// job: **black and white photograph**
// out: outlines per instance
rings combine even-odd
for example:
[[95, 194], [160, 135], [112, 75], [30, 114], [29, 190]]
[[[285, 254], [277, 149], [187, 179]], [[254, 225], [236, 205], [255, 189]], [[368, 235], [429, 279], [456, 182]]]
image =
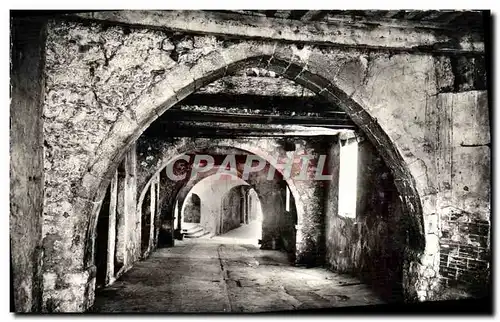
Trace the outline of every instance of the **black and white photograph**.
[[315, 9], [166, 9], [118, 9], [111, 10], [9, 10], [9, 18], [9, 99], [8, 124], [9, 202], [9, 274], [10, 314], [102, 314], [223, 315], [294, 314], [420, 314], [435, 311], [452, 314], [493, 314], [493, 216], [492, 209], [493, 65], [493, 13], [488, 9]]

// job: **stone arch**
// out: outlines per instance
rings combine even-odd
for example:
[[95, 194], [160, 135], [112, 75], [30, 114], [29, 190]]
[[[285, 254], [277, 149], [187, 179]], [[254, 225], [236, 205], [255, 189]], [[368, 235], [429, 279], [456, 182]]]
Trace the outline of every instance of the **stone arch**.
[[[174, 210], [175, 212], [175, 202], [179, 200], [178, 206], [180, 211], [182, 212], [183, 204], [184, 199], [179, 199], [179, 194], [187, 189], [189, 190], [195, 186], [198, 182], [208, 177], [215, 175], [219, 170], [220, 166], [215, 166], [207, 172], [202, 172], [198, 177], [193, 180], [180, 181], [176, 182], [174, 181], [170, 181], [170, 183], [174, 183], [175, 186], [173, 190], [173, 194], [167, 194], [168, 196], [162, 196], [159, 201], [160, 207], [164, 206], [165, 200], [169, 195], [171, 197], [170, 201], [170, 205], [166, 205], [169, 212], [172, 212], [173, 217], [175, 217]], [[151, 184], [153, 183], [151, 179], [147, 184], [140, 196], [139, 201], [137, 205], [137, 211], [141, 211], [142, 208], [141, 205], [144, 201], [144, 199]], [[174, 159], [169, 160], [165, 166], [164, 166], [155, 174], [151, 177], [153, 178], [167, 166], [176, 161], [177, 157], [172, 158]], [[181, 229], [182, 223], [178, 217], [178, 222], [173, 225]], [[164, 219], [164, 215], [160, 214], [159, 217], [160, 222]], [[188, 194], [184, 194], [184, 198], [185, 196]], [[237, 174], [241, 175], [240, 173]]]
[[[222, 232], [223, 228], [223, 217], [221, 212], [223, 208], [222, 204], [224, 196], [235, 187], [244, 186], [249, 186], [250, 184], [246, 181], [240, 178], [237, 175], [229, 174], [226, 176], [231, 177], [227, 184], [223, 186], [222, 190], [218, 189], [215, 190], [222, 193], [219, 197], [222, 199], [218, 199], [218, 222], [214, 224], [212, 228], [212, 232], [216, 234]], [[216, 180], [216, 173], [214, 173], [195, 181], [194, 185], [189, 185], [187, 195], [197, 187], [201, 187], [199, 185], [203, 183], [214, 181]], [[204, 192], [209, 189], [213, 188], [211, 184], [207, 186], [202, 186], [202, 191]], [[201, 215], [201, 223], [203, 226], [203, 221], [207, 219], [203, 213]], [[202, 198], [202, 205], [204, 202]], [[211, 226], [206, 224], [205, 224], [205, 226]]]
[[[179, 207], [183, 208], [185, 200], [193, 188], [200, 182], [206, 178], [212, 176], [216, 174], [217, 168], [216, 170], [214, 166], [215, 171], [208, 171], [204, 177], [196, 178], [198, 179], [188, 181], [177, 193], [174, 199], [174, 200], [179, 202]], [[247, 184], [250, 189], [254, 190], [260, 202], [262, 200], [261, 199], [260, 195], [252, 184], [238, 177], [232, 176], [233, 177], [241, 180], [247, 183]], [[296, 203], [294, 199], [293, 206], [296, 207]], [[287, 184], [285, 180], [285, 184]], [[215, 172], [213, 173], [210, 172]]]
[[[159, 153], [162, 157], [158, 161], [154, 171], [147, 172], [148, 180], [138, 187], [137, 207], [137, 211], [140, 212], [144, 197], [149, 190], [152, 183], [159, 174], [166, 167], [183, 155], [193, 153], [200, 153], [217, 154], [214, 152], [225, 154], [229, 154], [238, 151], [256, 155], [267, 161], [270, 165], [282, 178], [284, 182], [291, 192], [293, 199], [293, 204], [296, 214], [296, 220], [295, 224], [300, 224], [305, 213], [305, 206], [295, 185], [293, 179], [283, 176], [282, 170], [277, 167], [275, 161], [271, 158], [255, 144], [250, 143], [240, 144], [232, 140], [229, 146], [229, 142], [223, 139], [221, 142], [210, 140], [206, 140], [203, 142], [195, 141], [197, 142], [180, 140], [174, 147], [170, 146], [166, 147]], [[190, 180], [186, 181], [174, 189], [174, 200], [176, 200], [179, 193], [187, 186], [190, 188], [200, 180], [207, 176], [217, 172], [219, 166], [217, 166], [208, 171], [198, 180]], [[262, 203], [258, 190], [254, 186], [254, 189]], [[167, 212], [173, 211], [173, 209], [166, 207]], [[160, 204], [164, 204], [164, 199], [160, 199]], [[177, 221], [173, 226], [180, 227]]]
[[[249, 143], [245, 145], [231, 146], [228, 144], [219, 144], [215, 145], [208, 139], [204, 144], [200, 145], [199, 143], [194, 144], [193, 142], [187, 143], [183, 141], [173, 149], [170, 149], [173, 153], [161, 153], [162, 159], [158, 161], [159, 166], [157, 167], [155, 172], [149, 173], [149, 180], [143, 185], [145, 186], [139, 188], [141, 192], [137, 199], [138, 201], [138, 207], [141, 205], [147, 190], [156, 176], [167, 166], [172, 162], [174, 162], [181, 156], [190, 152], [197, 151], [201, 151], [209, 153], [214, 149], [218, 149], [222, 148], [227, 151], [241, 151], [250, 153], [260, 157], [270, 163], [274, 170], [282, 175], [283, 175], [282, 170], [276, 167], [276, 163], [264, 152], [257, 147]], [[283, 179], [290, 189], [295, 201], [296, 205], [298, 221], [300, 223], [304, 213], [304, 209], [302, 204], [300, 201], [300, 196], [294, 183], [290, 178], [283, 177]]]
[[[179, 190], [174, 199], [179, 201], [179, 205], [182, 205], [185, 199], [189, 193], [194, 187], [196, 185], [201, 181], [206, 178], [210, 176], [216, 175], [216, 173], [220, 168], [220, 166], [215, 166], [211, 171], [205, 172], [203, 178], [202, 177], [187, 181], [185, 185]], [[233, 178], [238, 178], [233, 175], [229, 175]], [[240, 175], [240, 173], [237, 174]]]
[[[182, 201], [177, 197], [175, 201], [179, 208], [180, 217], [182, 218], [181, 223], [181, 229], [182, 227], [182, 223], [186, 222], [191, 223], [200, 223], [201, 217], [201, 200], [200, 196], [196, 193], [192, 193], [191, 195], [188, 194], [189, 198], [187, 197]], [[186, 217], [186, 207], [190, 206], [191, 212], [190, 217]]]
[[[89, 214], [89, 209], [103, 200], [105, 190], [110, 181], [111, 175], [124, 154], [143, 132], [159, 115], [196, 90], [226, 75], [228, 71], [258, 66], [271, 70], [308, 88], [344, 110], [373, 143], [393, 173], [396, 186], [401, 196], [404, 211], [410, 223], [408, 227], [411, 235], [408, 242], [412, 251], [409, 253], [412, 261], [418, 261], [424, 251], [426, 244], [422, 205], [413, 172], [390, 137], [374, 117], [355, 100], [356, 86], [349, 82], [349, 77], [344, 78], [346, 71], [336, 70], [342, 75], [336, 76], [329, 67], [333, 64], [331, 58], [322, 56], [320, 52], [310, 52], [308, 47], [268, 42], [244, 41], [213, 51], [199, 59], [194, 66], [178, 65], [172, 69], [164, 79], [156, 84], [153, 88], [138, 98], [133, 107], [123, 113], [114, 124], [106, 137], [101, 143], [94, 159], [87, 164], [88, 172], [83, 176], [75, 209], [76, 214], [92, 219], [88, 221], [88, 237], [92, 236], [95, 228], [95, 211]], [[423, 186], [428, 187], [424, 181]]]

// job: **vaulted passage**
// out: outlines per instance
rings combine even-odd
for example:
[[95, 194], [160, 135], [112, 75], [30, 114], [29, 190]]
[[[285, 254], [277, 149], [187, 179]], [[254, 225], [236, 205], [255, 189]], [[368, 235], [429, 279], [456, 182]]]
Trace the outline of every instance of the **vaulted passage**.
[[91, 311], [100, 312], [265, 312], [373, 305], [385, 303], [369, 287], [350, 276], [336, 274], [323, 268], [313, 268], [309, 269], [291, 266], [286, 256], [279, 251], [261, 250], [257, 246], [236, 242], [241, 235], [245, 240], [248, 234], [244, 229], [221, 235], [214, 240], [208, 239], [188, 240], [177, 243], [175, 248], [160, 249], [145, 261], [138, 263], [118, 281], [97, 295], [95, 305]]
[[15, 311], [72, 312], [264, 312], [407, 303], [488, 296], [490, 283], [490, 135], [486, 85], [484, 30], [480, 12], [346, 11], [267, 10], [227, 12], [211, 11], [111, 12], [77, 13], [34, 20], [18, 17], [13, 27], [11, 130], [11, 265]]

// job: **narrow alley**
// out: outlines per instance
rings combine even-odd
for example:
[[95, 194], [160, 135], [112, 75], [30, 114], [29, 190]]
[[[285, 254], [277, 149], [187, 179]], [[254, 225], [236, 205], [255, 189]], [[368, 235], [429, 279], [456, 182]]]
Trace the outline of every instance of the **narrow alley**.
[[255, 245], [247, 244], [249, 240], [245, 238], [251, 228], [251, 224], [212, 238], [185, 239], [172, 248], [159, 249], [147, 259], [138, 263], [111, 286], [97, 292], [95, 306], [91, 311], [104, 312], [204, 312], [268, 312], [380, 304], [384, 303], [368, 286], [349, 276], [337, 274], [322, 268], [308, 268], [291, 266], [285, 253], [272, 250], [260, 250]]

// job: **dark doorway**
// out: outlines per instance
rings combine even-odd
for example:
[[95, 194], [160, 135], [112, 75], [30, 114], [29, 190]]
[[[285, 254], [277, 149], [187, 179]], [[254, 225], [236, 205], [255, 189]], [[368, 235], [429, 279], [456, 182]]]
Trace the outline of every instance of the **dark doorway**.
[[145, 195], [142, 205], [141, 229], [141, 254], [144, 256], [147, 251], [149, 247], [150, 234], [151, 218], [151, 189], [148, 189]]
[[119, 260], [117, 256], [118, 252], [117, 249], [119, 244], [120, 244], [119, 240], [120, 232], [121, 234], [120, 227], [122, 227], [122, 232], [125, 228], [125, 215], [123, 211], [118, 211], [118, 208], [125, 209], [124, 205], [125, 199], [124, 195], [125, 191], [126, 174], [125, 163], [123, 160], [119, 165], [117, 169], [117, 195], [116, 206], [117, 210], [116, 212], [115, 235], [115, 239], [114, 262], [114, 274], [115, 276], [124, 265], [123, 260]]
[[190, 198], [187, 198], [183, 213], [184, 213], [184, 222], [189, 223], [200, 223], [201, 217], [201, 201], [200, 197], [196, 194], [192, 193]]

